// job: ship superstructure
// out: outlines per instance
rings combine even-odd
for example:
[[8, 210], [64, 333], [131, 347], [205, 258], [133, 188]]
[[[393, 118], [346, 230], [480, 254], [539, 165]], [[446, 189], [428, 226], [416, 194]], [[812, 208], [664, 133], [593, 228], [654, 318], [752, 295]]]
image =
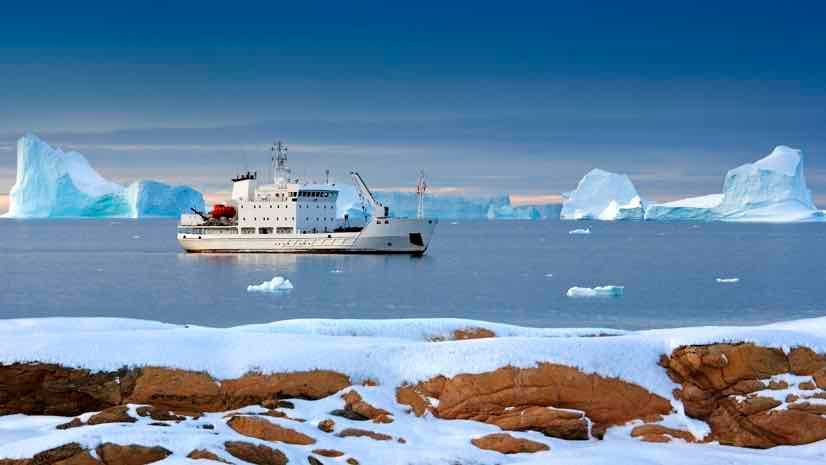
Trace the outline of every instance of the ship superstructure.
[[352, 253], [372, 253], [421, 255], [426, 252], [438, 220], [425, 218], [421, 212], [416, 218], [392, 218], [388, 207], [377, 201], [361, 176], [355, 171], [351, 175], [369, 214], [363, 226], [352, 226], [348, 217], [338, 218], [336, 206], [340, 190], [328, 182], [321, 184], [303, 183], [293, 178], [287, 163], [287, 147], [279, 141], [273, 147], [273, 184], [258, 184], [258, 173], [246, 172], [232, 179], [233, 185], [231, 199], [228, 203], [215, 205], [209, 213], [182, 214], [177, 237], [182, 247], [189, 252]]

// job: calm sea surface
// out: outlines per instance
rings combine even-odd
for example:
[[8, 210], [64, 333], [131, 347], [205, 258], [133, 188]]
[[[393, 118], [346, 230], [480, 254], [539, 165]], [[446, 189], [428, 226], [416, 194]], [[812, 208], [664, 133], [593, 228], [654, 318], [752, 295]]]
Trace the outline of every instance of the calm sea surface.
[[[175, 240], [175, 220], [0, 220], [0, 318], [59, 316], [97, 316], [126, 317], [215, 326], [227, 326], [295, 318], [371, 318], [460, 317], [547, 327], [601, 326], [629, 329], [712, 324], [749, 324], [826, 315], [826, 224], [780, 225], [719, 224], [597, 223], [548, 221], [442, 222], [425, 257], [320, 255], [194, 255], [183, 253]], [[570, 299], [564, 294], [571, 286], [625, 285], [624, 297]], [[283, 294], [247, 293], [246, 287], [279, 275], [289, 278], [296, 288]], [[590, 226], [591, 235], [568, 235], [569, 230]], [[738, 283], [717, 284], [716, 278], [740, 278]]]

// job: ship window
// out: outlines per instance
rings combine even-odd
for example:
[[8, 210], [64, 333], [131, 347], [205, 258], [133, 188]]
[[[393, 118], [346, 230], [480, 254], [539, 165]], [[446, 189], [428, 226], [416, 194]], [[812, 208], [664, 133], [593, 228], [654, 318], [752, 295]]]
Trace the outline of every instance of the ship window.
[[380, 226], [381, 222], [380, 219], [379, 221], [378, 219], [377, 224], [379, 224]]
[[384, 220], [386, 221], [383, 223], [388, 224], [390, 223], [389, 220]]
[[273, 232], [273, 228], [269, 227], [264, 227], [266, 228], [259, 228], [259, 233], [262, 234], [272, 234]]
[[241, 234], [254, 234], [255, 232], [255, 228], [253, 227], [242, 227], [241, 230]]
[[410, 233], [409, 235], [409, 239], [410, 243], [416, 246], [423, 247], [424, 245], [423, 239], [421, 233]]

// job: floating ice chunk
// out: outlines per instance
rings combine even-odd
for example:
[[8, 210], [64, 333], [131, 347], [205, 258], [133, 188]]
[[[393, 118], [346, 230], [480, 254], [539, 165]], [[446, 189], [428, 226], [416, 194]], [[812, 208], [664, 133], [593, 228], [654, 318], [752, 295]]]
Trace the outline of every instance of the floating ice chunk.
[[546, 278], [550, 278], [554, 276], [553, 275], [552, 273], [548, 273], [544, 275]]
[[586, 235], [591, 234], [591, 232], [590, 228], [587, 228], [583, 229], [576, 229], [569, 231], [570, 236], [571, 235]]
[[268, 292], [270, 293], [286, 291], [293, 289], [292, 283], [286, 278], [279, 276], [275, 276], [272, 280], [263, 282], [257, 285], [250, 285], [246, 288], [248, 292]]
[[716, 278], [716, 282], [721, 283], [735, 283], [739, 282], [739, 278], [735, 277], [731, 277], [733, 278]]
[[616, 286], [611, 285], [607, 286], [598, 286], [593, 288], [581, 287], [573, 287], [568, 290], [566, 294], [569, 297], [575, 298], [584, 297], [621, 297], [624, 293], [624, 286]]

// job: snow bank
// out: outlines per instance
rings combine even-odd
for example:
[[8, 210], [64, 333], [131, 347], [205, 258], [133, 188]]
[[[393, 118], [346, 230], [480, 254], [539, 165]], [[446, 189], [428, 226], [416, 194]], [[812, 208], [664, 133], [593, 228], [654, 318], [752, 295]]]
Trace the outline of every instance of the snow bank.
[[189, 187], [174, 187], [154, 181], [138, 181], [125, 188], [104, 178], [91, 166], [83, 155], [77, 152], [67, 152], [53, 148], [32, 134], [19, 139], [17, 149], [17, 174], [15, 184], [11, 189], [9, 211], [6, 216], [19, 218], [68, 217], [119, 217], [176, 216], [190, 208], [204, 209], [204, 202], [200, 193]]
[[624, 295], [624, 286], [599, 286], [594, 288], [580, 287], [572, 287], [565, 293], [569, 297], [575, 298], [588, 297], [620, 297]]
[[249, 285], [247, 288], [247, 292], [264, 292], [271, 293], [287, 291], [293, 289], [292, 283], [287, 279], [280, 276], [275, 276], [272, 280], [263, 282], [256, 285]]
[[582, 178], [574, 191], [564, 194], [565, 199], [562, 207], [561, 218], [570, 220], [589, 219], [595, 219], [609, 221], [625, 219], [642, 219], [644, 208], [643, 202], [627, 175], [608, 172], [600, 169], [593, 169]]

